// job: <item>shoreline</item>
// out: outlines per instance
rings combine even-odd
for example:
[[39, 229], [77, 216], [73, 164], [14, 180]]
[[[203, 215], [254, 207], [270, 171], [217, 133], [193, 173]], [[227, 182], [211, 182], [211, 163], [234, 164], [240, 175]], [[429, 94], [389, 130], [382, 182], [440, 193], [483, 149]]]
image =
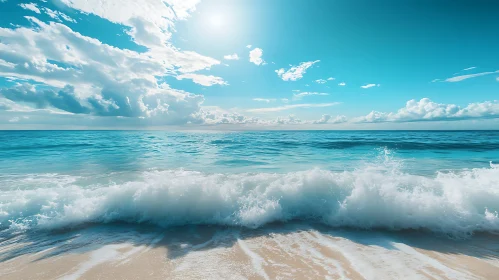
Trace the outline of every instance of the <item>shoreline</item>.
[[95, 225], [73, 230], [22, 234], [0, 241], [0, 279], [190, 279], [194, 278], [221, 279], [377, 279], [490, 279], [499, 274], [499, 235], [480, 233], [467, 240], [454, 240], [419, 231], [368, 231], [348, 229], [333, 229], [321, 225], [298, 223], [271, 224], [259, 229], [251, 229], [213, 226], [189, 226], [161, 229], [155, 227], [119, 224], [111, 225]]

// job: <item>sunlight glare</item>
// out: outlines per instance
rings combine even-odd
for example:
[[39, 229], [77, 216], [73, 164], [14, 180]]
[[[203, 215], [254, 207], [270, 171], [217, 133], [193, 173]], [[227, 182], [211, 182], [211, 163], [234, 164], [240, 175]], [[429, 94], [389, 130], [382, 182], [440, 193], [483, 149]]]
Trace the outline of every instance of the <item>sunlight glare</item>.
[[210, 16], [209, 21], [211, 26], [217, 28], [221, 27], [224, 23], [223, 17], [219, 14], [214, 14]]

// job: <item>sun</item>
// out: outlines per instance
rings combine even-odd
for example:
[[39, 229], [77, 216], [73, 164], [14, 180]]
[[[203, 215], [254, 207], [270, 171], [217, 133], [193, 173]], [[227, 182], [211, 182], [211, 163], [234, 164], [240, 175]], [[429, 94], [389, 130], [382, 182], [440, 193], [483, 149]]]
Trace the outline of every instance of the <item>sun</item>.
[[209, 23], [212, 27], [217, 28], [222, 27], [224, 23], [224, 19], [222, 15], [218, 14], [214, 14], [209, 17]]

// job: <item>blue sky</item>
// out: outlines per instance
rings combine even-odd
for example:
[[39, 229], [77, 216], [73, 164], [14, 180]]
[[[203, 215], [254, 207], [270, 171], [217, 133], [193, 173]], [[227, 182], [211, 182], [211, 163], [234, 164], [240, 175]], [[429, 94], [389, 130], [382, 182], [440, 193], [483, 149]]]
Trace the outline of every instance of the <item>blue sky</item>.
[[137, 1], [129, 0], [64, 0], [28, 1], [0, 0], [0, 129], [95, 129], [99, 128], [174, 129], [499, 129], [499, 18], [499, 5], [493, 1], [387, 1], [347, 0], [326, 1], [242, 0], [238, 1], [160, 0]]

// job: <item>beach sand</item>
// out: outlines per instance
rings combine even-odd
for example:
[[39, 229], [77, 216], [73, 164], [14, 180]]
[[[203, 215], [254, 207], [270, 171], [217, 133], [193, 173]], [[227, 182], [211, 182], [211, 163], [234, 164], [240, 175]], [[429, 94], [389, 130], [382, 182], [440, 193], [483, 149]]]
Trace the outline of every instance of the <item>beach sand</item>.
[[478, 234], [466, 240], [455, 240], [429, 233], [414, 231], [395, 232], [340, 229], [334, 229], [316, 225], [291, 223], [271, 225], [255, 230], [209, 226], [197, 226], [179, 227], [166, 230], [144, 226], [119, 225], [93, 226], [61, 232], [46, 232], [15, 235], [0, 241], [0, 279], [227, 279], [499, 279], [499, 236], [488, 234]]

